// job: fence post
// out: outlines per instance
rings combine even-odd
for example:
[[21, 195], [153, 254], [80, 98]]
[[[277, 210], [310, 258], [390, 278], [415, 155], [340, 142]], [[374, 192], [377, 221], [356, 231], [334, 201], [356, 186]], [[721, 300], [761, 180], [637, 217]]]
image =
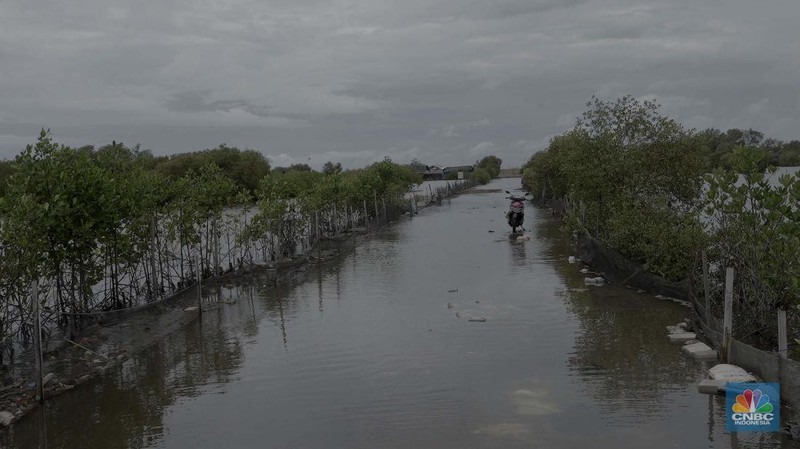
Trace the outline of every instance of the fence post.
[[788, 359], [788, 349], [787, 326], [787, 315], [785, 310], [779, 308], [778, 313], [778, 352], [780, 357], [784, 359]]
[[733, 295], [734, 269], [733, 267], [727, 267], [726, 271], [725, 294], [723, 328], [722, 349], [722, 356], [723, 362], [730, 363], [730, 350], [732, 335], [732, 317]]
[[710, 326], [711, 320], [710, 292], [709, 282], [708, 267], [707, 254], [704, 249], [701, 253], [702, 258], [703, 270], [704, 294], [705, 305], [706, 313], [706, 321]]
[[38, 291], [38, 279], [34, 279], [31, 283], [30, 290], [33, 318], [33, 333], [35, 373], [35, 378], [37, 386], [38, 402], [44, 403], [43, 364], [43, 360], [41, 338], [41, 322], [40, 307]]
[[198, 254], [196, 255], [197, 275], [197, 304], [199, 316], [200, 320], [202, 321], [203, 310], [202, 305], [202, 271], [201, 260], [200, 255], [198, 250]]

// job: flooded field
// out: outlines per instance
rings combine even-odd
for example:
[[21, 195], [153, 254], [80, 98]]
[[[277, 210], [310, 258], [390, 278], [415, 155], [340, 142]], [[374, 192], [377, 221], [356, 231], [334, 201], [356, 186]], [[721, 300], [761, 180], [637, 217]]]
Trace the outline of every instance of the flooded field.
[[723, 448], [796, 447], [778, 435], [724, 433], [724, 398], [696, 394], [696, 386], [709, 364], [689, 359], [667, 341], [665, 326], [679, 322], [690, 313], [683, 305], [617, 286], [585, 287], [578, 265], [568, 264], [569, 243], [547, 212], [528, 207], [525, 224], [531, 240], [512, 241], [503, 216], [507, 203], [500, 189], [518, 187], [519, 179], [503, 179], [483, 188], [489, 192], [465, 194], [358, 241], [343, 244], [340, 256], [276, 287], [259, 275], [210, 293], [202, 323], [195, 321], [97, 380], [48, 402], [43, 412], [30, 415], [0, 434], [0, 446], [67, 448], [485, 448]]

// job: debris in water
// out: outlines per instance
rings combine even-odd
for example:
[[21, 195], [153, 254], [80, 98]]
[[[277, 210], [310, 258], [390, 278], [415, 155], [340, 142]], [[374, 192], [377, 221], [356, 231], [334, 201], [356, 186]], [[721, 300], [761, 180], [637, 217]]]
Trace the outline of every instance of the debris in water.
[[486, 322], [486, 318], [482, 317], [472, 317], [468, 319], [471, 322]]
[[448, 303], [447, 306], [448, 309], [451, 309], [455, 307], [454, 304], [450, 303]]
[[449, 292], [447, 293], [454, 293], [460, 291], [457, 289], [452, 289], [447, 291]]
[[588, 277], [584, 279], [585, 284], [587, 285], [591, 285], [602, 286], [606, 280], [602, 277], [596, 277], [592, 278]]
[[494, 233], [496, 231], [492, 230], [487, 231], [490, 233]]

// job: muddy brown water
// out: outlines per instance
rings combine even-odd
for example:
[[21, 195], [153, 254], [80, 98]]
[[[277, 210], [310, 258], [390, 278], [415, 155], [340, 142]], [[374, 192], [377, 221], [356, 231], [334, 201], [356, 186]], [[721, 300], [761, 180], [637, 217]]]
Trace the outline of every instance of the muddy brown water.
[[[297, 280], [274, 287], [257, 275], [209, 294], [202, 322], [193, 322], [88, 385], [49, 401], [43, 412], [27, 416], [0, 435], [3, 447], [98, 448], [526, 448], [709, 448], [796, 447], [778, 434], [729, 434], [724, 431], [724, 398], [696, 394], [696, 385], [710, 365], [691, 360], [667, 340], [665, 328], [689, 315], [685, 306], [618, 286], [586, 287], [578, 265], [568, 264], [569, 243], [546, 212], [529, 207], [525, 218], [531, 241], [512, 241], [502, 216], [507, 205], [502, 193], [466, 194], [394, 225], [344, 250], [336, 260], [311, 268]], [[518, 179], [493, 181], [486, 189], [516, 188]]]

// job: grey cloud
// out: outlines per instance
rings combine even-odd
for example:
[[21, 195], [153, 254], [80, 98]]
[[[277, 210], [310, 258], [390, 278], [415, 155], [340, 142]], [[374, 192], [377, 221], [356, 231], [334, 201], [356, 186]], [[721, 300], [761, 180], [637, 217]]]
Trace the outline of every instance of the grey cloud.
[[691, 127], [753, 127], [781, 140], [799, 138], [800, 120], [800, 38], [793, 32], [800, 5], [789, 1], [767, 7], [743, 0], [731, 0], [725, 3], [682, 0], [553, 0], [531, 1], [424, 0], [355, 2], [348, 0], [239, 0], [235, 2], [92, 0], [51, 8], [48, 2], [8, 0], [0, 16], [0, 149], [7, 158], [35, 139], [41, 125], [52, 128], [56, 140], [72, 145], [101, 144], [116, 140], [153, 149], [156, 154], [203, 149], [222, 143], [258, 149], [278, 161], [304, 161], [338, 157], [349, 167], [386, 157], [446, 164], [474, 161], [474, 152], [497, 151], [508, 164], [518, 164], [546, 145], [550, 137], [570, 128], [593, 93], [609, 98], [626, 94], [660, 100], [666, 113]]

